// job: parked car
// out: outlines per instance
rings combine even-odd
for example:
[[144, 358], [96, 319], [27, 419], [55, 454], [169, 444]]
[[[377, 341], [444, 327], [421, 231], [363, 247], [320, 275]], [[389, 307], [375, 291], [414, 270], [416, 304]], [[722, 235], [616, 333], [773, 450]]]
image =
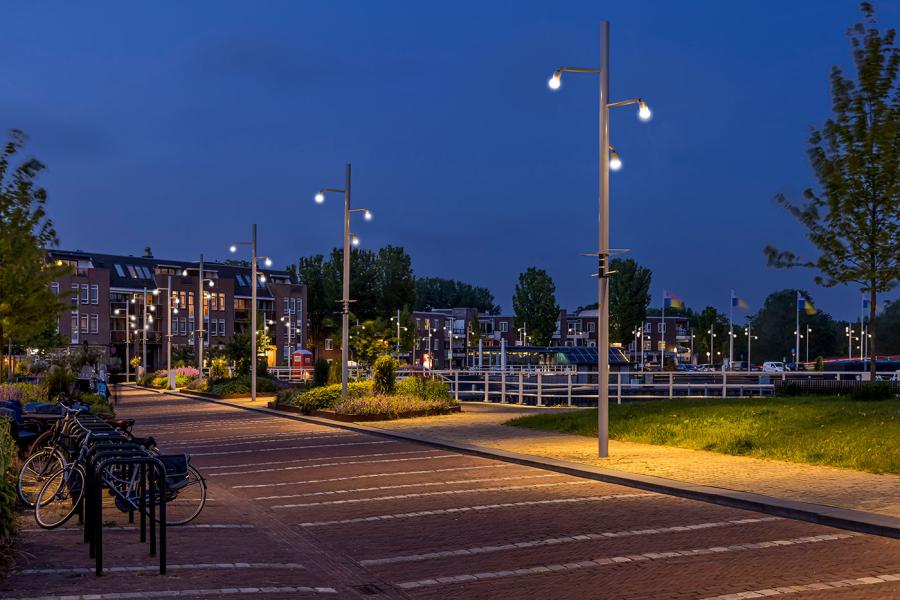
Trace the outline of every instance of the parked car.
[[777, 361], [767, 361], [763, 363], [762, 370], [764, 372], [773, 373], [777, 373], [784, 372], [788, 370], [783, 362]]

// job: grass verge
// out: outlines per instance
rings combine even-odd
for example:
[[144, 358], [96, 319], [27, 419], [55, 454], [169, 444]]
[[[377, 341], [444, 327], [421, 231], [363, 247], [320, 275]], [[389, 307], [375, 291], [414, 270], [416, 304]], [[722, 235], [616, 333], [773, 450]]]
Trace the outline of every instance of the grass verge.
[[[672, 446], [730, 454], [840, 467], [879, 473], [900, 474], [900, 402], [895, 400], [879, 401], [855, 401], [844, 398], [818, 397], [719, 399], [677, 399], [610, 406], [610, 437], [616, 440]], [[597, 437], [596, 409], [561, 413], [532, 415], [510, 420], [507, 424], [513, 426]]]

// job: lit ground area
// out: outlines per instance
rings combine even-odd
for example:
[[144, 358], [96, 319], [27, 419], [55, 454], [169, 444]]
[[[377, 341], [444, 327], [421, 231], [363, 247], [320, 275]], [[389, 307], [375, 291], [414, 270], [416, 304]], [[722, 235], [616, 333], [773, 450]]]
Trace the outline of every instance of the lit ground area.
[[627, 599], [748, 598], [772, 595], [832, 599], [900, 597], [900, 542], [661, 495], [442, 450], [409, 442], [325, 427], [195, 400], [128, 391], [118, 408], [120, 415], [138, 419], [137, 433], [154, 434], [165, 451], [188, 451], [210, 482], [210, 503], [193, 527], [169, 529], [169, 575], [160, 576], [133, 528], [109, 527], [105, 536], [106, 576], [89, 574], [92, 563], [75, 525], [47, 533], [28, 526], [22, 535], [17, 570], [2, 585], [2, 597], [95, 598], [211, 597], [246, 596], [265, 598], [616, 598]]

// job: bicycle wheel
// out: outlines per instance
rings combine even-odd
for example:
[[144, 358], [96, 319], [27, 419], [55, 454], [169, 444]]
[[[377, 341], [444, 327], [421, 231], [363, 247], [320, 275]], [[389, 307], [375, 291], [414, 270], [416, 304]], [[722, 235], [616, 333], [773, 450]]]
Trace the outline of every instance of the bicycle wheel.
[[30, 456], [48, 447], [53, 447], [55, 443], [54, 436], [55, 433], [52, 428], [41, 433], [34, 441], [28, 449], [28, 455]]
[[186, 479], [176, 484], [176, 488], [167, 492], [166, 514], [167, 518], [167, 525], [173, 526], [184, 525], [195, 519], [201, 512], [205, 504], [207, 492], [206, 483], [199, 471], [194, 466], [189, 466]]
[[34, 507], [36, 499], [45, 482], [55, 473], [63, 468], [65, 464], [62, 454], [58, 450], [51, 448], [45, 448], [31, 455], [25, 462], [19, 472], [17, 484], [17, 493], [21, 502], [30, 508]]
[[41, 528], [52, 529], [58, 527], [66, 523], [77, 511], [85, 492], [85, 474], [83, 468], [76, 463], [58, 470], [48, 478], [38, 495], [35, 501], [34, 509], [36, 522]]

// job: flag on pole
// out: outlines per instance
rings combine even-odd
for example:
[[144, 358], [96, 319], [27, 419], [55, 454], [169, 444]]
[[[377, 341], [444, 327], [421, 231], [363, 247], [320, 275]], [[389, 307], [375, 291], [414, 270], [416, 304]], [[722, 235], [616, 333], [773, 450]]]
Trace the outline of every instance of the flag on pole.
[[807, 315], [813, 315], [817, 313], [817, 310], [814, 306], [811, 301], [802, 297], [798, 292], [797, 306], [799, 310], [803, 310]]
[[735, 294], [734, 289], [731, 292], [731, 306], [740, 308], [745, 310], [749, 308], [748, 305], [743, 298], [739, 297]]
[[673, 308], [678, 309], [683, 308], [684, 304], [682, 300], [676, 295], [670, 292], [664, 291], [663, 302], [664, 308]]

